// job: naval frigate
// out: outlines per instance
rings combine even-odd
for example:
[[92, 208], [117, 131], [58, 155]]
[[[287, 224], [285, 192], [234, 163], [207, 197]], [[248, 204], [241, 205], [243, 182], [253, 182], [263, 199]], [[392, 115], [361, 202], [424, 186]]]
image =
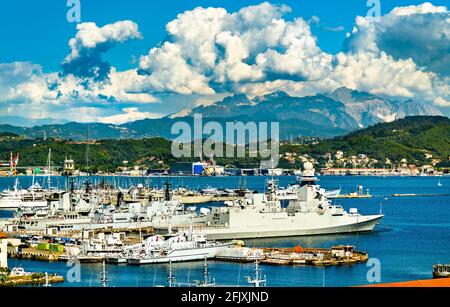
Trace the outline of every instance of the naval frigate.
[[335, 205], [326, 197], [325, 190], [320, 187], [315, 176], [313, 165], [309, 162], [305, 162], [301, 179], [301, 183], [297, 191], [297, 199], [289, 201], [287, 208], [283, 208], [280, 201], [277, 197], [277, 188], [275, 180], [269, 180], [267, 184], [267, 193], [248, 194], [243, 202], [236, 202], [225, 207], [218, 207], [212, 208], [205, 218], [204, 223], [199, 230], [210, 239], [221, 240], [231, 239], [260, 238], [314, 235], [366, 232], [372, 231], [382, 218], [383, 214], [371, 215], [361, 215], [356, 208], [352, 208], [347, 212], [341, 205]]

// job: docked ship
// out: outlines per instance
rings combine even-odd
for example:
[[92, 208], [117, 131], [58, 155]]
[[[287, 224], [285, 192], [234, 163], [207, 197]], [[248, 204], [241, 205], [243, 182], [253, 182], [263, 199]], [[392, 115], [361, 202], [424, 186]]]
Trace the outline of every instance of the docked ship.
[[106, 260], [108, 263], [115, 264], [126, 264], [128, 261], [128, 259], [132, 259], [144, 256], [147, 252], [148, 255], [152, 251], [160, 250], [165, 242], [164, 236], [160, 235], [154, 235], [147, 238], [143, 242], [136, 244], [123, 247], [122, 252], [116, 255], [107, 257]]
[[233, 243], [231, 242], [223, 243], [207, 240], [205, 236], [191, 233], [182, 233], [171, 236], [163, 241], [151, 241], [152, 244], [147, 244], [133, 256], [127, 259], [127, 263], [133, 265], [139, 265], [157, 263], [163, 263], [187, 261], [200, 260], [214, 258], [221, 249], [230, 247]]
[[314, 169], [311, 163], [305, 162], [300, 185], [297, 191], [297, 199], [289, 201], [287, 208], [283, 208], [280, 201], [277, 197], [277, 185], [275, 180], [269, 180], [267, 184], [267, 193], [247, 194], [245, 200], [226, 207], [213, 207], [204, 219], [204, 225], [198, 225], [198, 230], [210, 239], [218, 240], [252, 238], [260, 238], [313, 235], [368, 232], [373, 230], [383, 217], [383, 214], [369, 215], [361, 215], [356, 208], [351, 208], [348, 213], [342, 206], [332, 204], [318, 183], [314, 173]]
[[433, 266], [433, 278], [450, 278], [450, 264], [436, 264], [434, 265]]
[[35, 183], [27, 189], [20, 189], [18, 179], [16, 179], [13, 190], [6, 190], [0, 193], [0, 209], [14, 210], [20, 208], [26, 208], [47, 207], [48, 203], [45, 197], [44, 191], [39, 184]]
[[146, 213], [154, 228], [164, 228], [170, 225], [174, 226], [183, 225], [189, 225], [191, 220], [197, 217], [195, 211], [195, 207], [191, 208], [186, 208], [185, 204], [178, 199], [174, 199], [170, 189], [170, 184], [166, 181], [164, 192], [164, 198], [149, 201]]
[[[292, 184], [294, 185], [290, 185], [286, 188], [278, 188], [276, 192], [277, 199], [281, 201], [288, 200], [297, 200], [298, 198], [298, 189], [300, 186], [300, 184]], [[341, 192], [341, 189], [331, 190], [329, 190], [321, 189], [321, 193], [327, 198], [329, 199], [338, 198]]]

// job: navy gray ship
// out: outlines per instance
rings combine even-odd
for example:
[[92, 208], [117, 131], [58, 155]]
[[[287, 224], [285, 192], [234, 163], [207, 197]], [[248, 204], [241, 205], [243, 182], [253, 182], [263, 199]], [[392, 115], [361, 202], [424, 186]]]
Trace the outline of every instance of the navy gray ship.
[[366, 232], [373, 230], [383, 217], [383, 214], [369, 215], [361, 215], [356, 208], [352, 208], [347, 212], [341, 205], [335, 205], [326, 197], [325, 192], [317, 182], [312, 163], [305, 163], [300, 185], [297, 191], [296, 199], [289, 201], [287, 208], [283, 208], [277, 196], [277, 186], [275, 180], [269, 180], [267, 186], [267, 193], [248, 194], [243, 200], [231, 202], [225, 207], [214, 207], [204, 218], [203, 225], [199, 225], [198, 230], [209, 238], [223, 240], [228, 239], [261, 238], [332, 234]]

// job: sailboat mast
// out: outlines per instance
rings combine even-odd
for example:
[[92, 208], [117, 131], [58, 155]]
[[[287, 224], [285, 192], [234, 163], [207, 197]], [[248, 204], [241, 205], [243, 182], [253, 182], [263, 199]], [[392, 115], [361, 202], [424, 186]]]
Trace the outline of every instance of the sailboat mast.
[[172, 263], [173, 262], [169, 261], [169, 268], [168, 281], [168, 285], [169, 287], [173, 287], [173, 283], [175, 278], [174, 278], [172, 270]]
[[49, 282], [49, 277], [47, 272], [45, 272], [45, 282], [43, 286], [46, 287], [51, 287], [51, 284]]
[[108, 279], [106, 271], [105, 261], [103, 261], [102, 266], [101, 284], [101, 287], [107, 287], [108, 285]]
[[50, 191], [51, 185], [51, 176], [50, 178], [51, 174], [51, 148], [49, 148], [48, 157], [48, 175], [47, 180], [48, 188]]

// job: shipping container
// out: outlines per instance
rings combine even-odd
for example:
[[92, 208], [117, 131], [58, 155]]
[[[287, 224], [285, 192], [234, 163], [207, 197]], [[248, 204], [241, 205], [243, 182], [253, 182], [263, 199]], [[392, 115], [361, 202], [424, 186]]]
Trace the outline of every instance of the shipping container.
[[40, 250], [49, 250], [49, 244], [47, 243], [38, 243], [37, 245], [37, 249]]

